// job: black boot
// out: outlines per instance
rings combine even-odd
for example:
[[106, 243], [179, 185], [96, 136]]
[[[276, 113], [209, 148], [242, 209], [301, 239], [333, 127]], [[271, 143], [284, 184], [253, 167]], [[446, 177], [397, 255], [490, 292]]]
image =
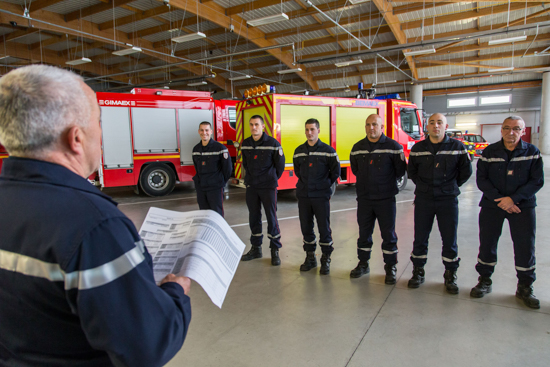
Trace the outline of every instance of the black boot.
[[262, 258], [262, 250], [261, 246], [252, 246], [248, 253], [244, 254], [241, 259], [241, 261], [249, 261], [258, 258]]
[[455, 270], [446, 270], [444, 274], [444, 278], [445, 282], [444, 282], [447, 293], [453, 294], [457, 294], [459, 293], [459, 289], [457, 285], [457, 271]]
[[350, 277], [353, 278], [358, 278], [370, 272], [369, 263], [368, 259], [365, 261], [359, 261], [357, 266], [350, 273]]
[[322, 254], [321, 261], [320, 259], [321, 263], [320, 274], [323, 275], [328, 275], [330, 272], [330, 263], [331, 261], [330, 254]]
[[308, 251], [304, 262], [300, 267], [300, 271], [308, 271], [316, 267], [317, 267], [317, 262], [314, 251]]
[[485, 295], [492, 292], [492, 281], [490, 277], [479, 276], [478, 279], [478, 283], [475, 287], [471, 289], [470, 296], [474, 298], [481, 298]]
[[385, 284], [392, 285], [396, 283], [396, 265], [392, 265], [386, 264], [384, 267], [386, 274], [385, 280]]
[[409, 288], [418, 288], [425, 280], [425, 272], [423, 267], [414, 267], [413, 270], [413, 275], [411, 279], [409, 280], [408, 285]]
[[271, 263], [273, 266], [277, 266], [281, 264], [281, 262], [279, 256], [279, 248], [275, 247], [272, 247], [271, 250]]
[[524, 304], [528, 307], [535, 309], [539, 309], [540, 307], [540, 303], [539, 301], [533, 293], [533, 289], [532, 285], [527, 285], [518, 283], [516, 294], [516, 298], [517, 297], [523, 300]]

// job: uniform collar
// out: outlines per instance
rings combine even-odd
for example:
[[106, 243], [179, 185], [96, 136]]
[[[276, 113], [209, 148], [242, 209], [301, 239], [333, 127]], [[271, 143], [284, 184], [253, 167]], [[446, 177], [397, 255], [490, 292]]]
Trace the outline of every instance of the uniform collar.
[[269, 139], [267, 139], [268, 135], [264, 132], [263, 131], [262, 134], [261, 138], [257, 141], [251, 136], [250, 136], [253, 146], [260, 145], [261, 145]]
[[378, 144], [378, 143], [382, 144], [386, 142], [387, 138], [383, 132], [377, 142], [372, 142], [367, 138], [369, 137], [365, 137], [365, 141], [370, 144]]
[[2, 170], [0, 177], [8, 180], [34, 182], [66, 187], [93, 194], [108, 200], [115, 205], [118, 204], [108, 196], [104, 194], [84, 178], [64, 167], [57, 164], [33, 159], [16, 157], [9, 157], [4, 160]]
[[[527, 143], [520, 138], [520, 141], [514, 150], [515, 151], [522, 150], [526, 150], [527, 148]], [[506, 147], [504, 143], [502, 137], [501, 139], [498, 143], [497, 141], [498, 147], [499, 149], [506, 150]]]
[[[322, 143], [321, 139], [319, 138], [317, 142], [312, 146], [310, 147], [312, 148], [317, 148], [320, 144], [321, 143]], [[305, 141], [304, 145], [306, 148], [306, 149], [311, 146], [309, 146], [307, 139], [306, 142]]]
[[440, 143], [432, 143], [429, 137], [429, 136], [425, 139], [430, 145], [441, 144], [446, 144], [451, 142], [451, 138], [447, 135], [445, 134], [444, 138], [443, 139]]

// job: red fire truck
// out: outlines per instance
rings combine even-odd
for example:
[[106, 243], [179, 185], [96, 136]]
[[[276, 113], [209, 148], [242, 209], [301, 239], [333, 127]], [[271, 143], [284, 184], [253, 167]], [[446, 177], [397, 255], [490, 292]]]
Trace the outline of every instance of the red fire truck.
[[174, 188], [176, 181], [191, 181], [195, 173], [192, 157], [192, 149], [200, 140], [198, 133], [199, 122], [205, 121], [212, 122], [215, 139], [227, 145], [232, 156], [237, 155], [232, 141], [235, 137], [236, 111], [235, 106], [238, 101], [228, 100], [213, 100], [209, 92], [182, 91], [178, 90], [136, 89], [129, 93], [97, 93], [97, 99], [101, 109], [102, 141], [102, 159], [99, 171], [90, 178], [100, 187], [135, 186], [150, 196], [161, 196], [170, 193]]
[[[338, 154], [342, 169], [339, 183], [350, 184], [357, 182], [350, 168], [350, 153], [354, 144], [365, 136], [365, 120], [371, 113], [379, 114], [385, 120], [384, 134], [402, 144], [407, 160], [413, 144], [423, 138], [421, 118], [415, 104], [405, 101], [392, 99], [386, 100], [342, 98], [277, 94], [268, 94], [252, 97], [237, 104], [237, 132], [236, 141], [242, 145], [243, 140], [251, 135], [248, 122], [253, 115], [263, 116], [266, 124], [266, 133], [279, 141], [285, 153], [286, 170], [279, 181], [279, 190], [296, 188], [297, 179], [293, 170], [293, 153], [296, 147], [306, 141], [304, 123], [308, 118], [316, 118], [320, 123], [320, 139], [334, 148]], [[241, 185], [245, 179], [242, 167], [242, 157], [238, 153], [236, 163], [234, 184]], [[404, 188], [407, 182], [406, 175], [399, 180], [400, 189]]]
[[3, 160], [3, 159], [8, 157], [8, 154], [4, 147], [0, 144], [0, 171], [1, 171]]

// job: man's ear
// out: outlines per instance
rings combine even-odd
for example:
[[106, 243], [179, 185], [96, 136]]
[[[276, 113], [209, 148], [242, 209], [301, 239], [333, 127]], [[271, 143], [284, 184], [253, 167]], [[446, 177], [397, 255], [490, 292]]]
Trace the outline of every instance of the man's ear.
[[65, 144], [70, 151], [77, 154], [83, 154], [83, 145], [84, 137], [83, 130], [78, 126], [71, 126], [67, 131], [66, 135], [66, 140]]

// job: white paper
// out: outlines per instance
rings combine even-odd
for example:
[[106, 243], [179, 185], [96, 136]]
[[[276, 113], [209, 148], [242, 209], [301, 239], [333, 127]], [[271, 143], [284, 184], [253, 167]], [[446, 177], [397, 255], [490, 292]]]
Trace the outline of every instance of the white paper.
[[153, 259], [153, 268], [155, 280], [158, 284], [166, 275], [170, 273], [191, 278], [201, 285], [214, 304], [221, 308], [229, 287], [241, 258], [245, 245], [219, 214], [211, 210], [202, 210], [187, 212], [172, 211], [151, 207], [140, 230], [140, 234], [147, 248]]

